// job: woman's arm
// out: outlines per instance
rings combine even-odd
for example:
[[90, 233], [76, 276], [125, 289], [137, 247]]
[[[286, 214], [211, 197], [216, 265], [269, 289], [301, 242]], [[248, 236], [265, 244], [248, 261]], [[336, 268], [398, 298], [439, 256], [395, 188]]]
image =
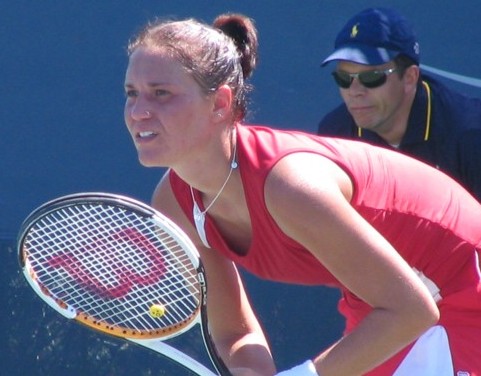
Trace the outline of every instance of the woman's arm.
[[268, 210], [284, 232], [310, 250], [316, 257], [344, 286], [371, 306], [373, 310], [355, 330], [328, 349], [318, 355], [314, 360], [317, 372], [323, 376], [340, 375], [345, 376], [362, 374], [378, 365], [414, 340], [438, 320], [439, 313], [434, 301], [426, 288], [416, 276], [409, 266], [383, 236], [358, 214], [350, 204], [353, 187], [348, 175], [334, 163], [318, 155], [307, 153], [295, 153], [284, 158], [273, 168], [266, 182], [265, 193]]
[[272, 375], [276, 372], [268, 344], [262, 329], [252, 309], [237, 268], [234, 263], [215, 251], [204, 247], [194, 227], [188, 220], [175, 199], [167, 176], [166, 174], [155, 190], [151, 204], [183, 229], [196, 246], [199, 251], [206, 272], [208, 289], [207, 304], [209, 327], [219, 354], [234, 375]]

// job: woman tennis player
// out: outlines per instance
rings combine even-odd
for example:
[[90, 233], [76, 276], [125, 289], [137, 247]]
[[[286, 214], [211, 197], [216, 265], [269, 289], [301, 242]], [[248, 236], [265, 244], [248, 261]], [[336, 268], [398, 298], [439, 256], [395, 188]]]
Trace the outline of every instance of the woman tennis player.
[[[125, 79], [125, 120], [142, 165], [169, 167], [153, 194], [153, 205], [180, 225], [198, 247], [209, 280], [208, 311], [211, 330], [219, 352], [234, 375], [274, 375], [277, 371], [267, 340], [251, 308], [238, 271], [238, 265], [262, 278], [295, 284], [337, 286], [343, 294], [338, 308], [346, 319], [345, 335], [327, 349], [311, 349], [319, 355], [277, 375], [395, 375], [470, 376], [481, 375], [481, 292], [479, 255], [481, 247], [481, 205], [458, 184], [442, 173], [420, 162], [400, 154], [354, 141], [326, 138], [294, 131], [285, 131], [243, 123], [246, 112], [247, 80], [256, 66], [257, 32], [251, 20], [243, 15], [227, 14], [217, 17], [212, 27], [192, 19], [151, 23], [129, 43], [129, 62]], [[299, 316], [310, 307], [298, 307]]]

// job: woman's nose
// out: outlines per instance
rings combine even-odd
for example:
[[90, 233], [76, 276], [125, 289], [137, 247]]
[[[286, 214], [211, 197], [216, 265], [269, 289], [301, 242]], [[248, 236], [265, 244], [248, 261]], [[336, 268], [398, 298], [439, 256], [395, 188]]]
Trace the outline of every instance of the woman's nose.
[[144, 106], [140, 105], [135, 105], [130, 108], [130, 115], [133, 119], [137, 120], [141, 120], [148, 119], [152, 117], [152, 112]]

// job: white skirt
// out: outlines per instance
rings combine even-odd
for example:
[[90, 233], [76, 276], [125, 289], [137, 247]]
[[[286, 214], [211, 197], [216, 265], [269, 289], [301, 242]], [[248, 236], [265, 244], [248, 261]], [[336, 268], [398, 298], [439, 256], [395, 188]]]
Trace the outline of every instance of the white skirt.
[[454, 375], [451, 353], [447, 334], [445, 330], [442, 326], [434, 326], [427, 331], [418, 339], [402, 362], [392, 376], [412, 376], [416, 375], [429, 376], [469, 376], [469, 373], [460, 371]]

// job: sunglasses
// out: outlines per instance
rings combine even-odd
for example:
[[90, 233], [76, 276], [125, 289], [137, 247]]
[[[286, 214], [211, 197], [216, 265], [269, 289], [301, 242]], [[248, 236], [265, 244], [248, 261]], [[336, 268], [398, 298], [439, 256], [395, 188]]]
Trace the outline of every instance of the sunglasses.
[[351, 85], [354, 79], [357, 78], [362, 85], [367, 88], [375, 88], [383, 85], [387, 81], [387, 76], [395, 72], [397, 68], [392, 68], [384, 70], [377, 70], [365, 71], [358, 73], [349, 73], [342, 71], [337, 71], [331, 72], [338, 86], [344, 89], [348, 89]]

